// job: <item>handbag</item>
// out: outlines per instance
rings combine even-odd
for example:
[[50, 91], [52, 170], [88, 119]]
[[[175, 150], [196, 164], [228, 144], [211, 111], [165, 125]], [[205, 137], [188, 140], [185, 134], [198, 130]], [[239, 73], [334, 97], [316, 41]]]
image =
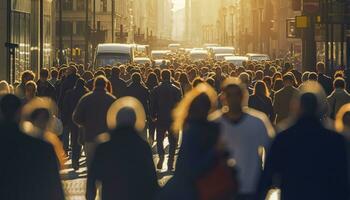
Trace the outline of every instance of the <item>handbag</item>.
[[198, 193], [199, 200], [228, 200], [233, 198], [238, 191], [238, 182], [236, 170], [234, 167], [228, 166], [226, 158], [220, 157], [217, 161], [213, 168], [206, 173], [197, 180], [195, 184], [197, 189]]

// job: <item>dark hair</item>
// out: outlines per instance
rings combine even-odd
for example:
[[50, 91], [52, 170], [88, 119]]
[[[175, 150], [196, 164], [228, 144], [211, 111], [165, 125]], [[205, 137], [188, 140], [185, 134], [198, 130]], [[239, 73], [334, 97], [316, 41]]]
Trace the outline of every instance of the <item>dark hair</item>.
[[140, 83], [141, 81], [141, 77], [140, 73], [136, 72], [137, 73], [133, 73], [132, 76], [132, 81], [135, 83]]
[[163, 81], [170, 81], [171, 76], [171, 72], [168, 70], [162, 70], [161, 75]]
[[52, 69], [54, 70], [51, 70], [51, 78], [57, 78], [58, 76], [58, 71], [56, 69]]
[[107, 83], [108, 81], [106, 77], [102, 75], [98, 76], [97, 76], [94, 81], [94, 89], [99, 88], [105, 88], [107, 87]]
[[151, 90], [160, 84], [159, 83], [157, 76], [154, 72], [150, 72], [152, 73], [149, 73], [146, 81], [146, 84], [148, 88], [149, 89]]
[[3, 96], [0, 101], [0, 113], [4, 118], [6, 120], [13, 121], [16, 115], [17, 114], [18, 114], [21, 108], [22, 103], [20, 99], [16, 96], [12, 94], [8, 94], [4, 96]]
[[269, 93], [266, 86], [265, 82], [261, 81], [257, 81], [255, 84], [254, 89], [254, 93], [252, 94], [260, 96], [264, 96], [268, 97], [269, 95]]
[[317, 73], [313, 72], [311, 72], [308, 77], [308, 80], [317, 81], [318, 80], [318, 76]]
[[274, 83], [273, 85], [273, 89], [274, 91], [278, 91], [284, 87], [284, 84], [282, 79], [278, 78], [277, 78]]
[[197, 77], [193, 80], [192, 85], [194, 87], [195, 87], [201, 83], [203, 83], [204, 82], [202, 78], [198, 77]]
[[345, 89], [345, 84], [346, 86], [345, 80], [342, 78], [337, 78], [333, 81], [333, 85], [335, 89]]
[[33, 80], [35, 79], [35, 75], [32, 71], [28, 70], [27, 70], [23, 72], [21, 76], [21, 80], [22, 82], [26, 79], [28, 81]]
[[40, 71], [40, 78], [48, 78], [49, 74], [49, 73], [48, 69], [44, 68], [43, 67]]
[[111, 77], [117, 78], [115, 77], [119, 77], [120, 73], [120, 69], [118, 67], [114, 67], [112, 68]]

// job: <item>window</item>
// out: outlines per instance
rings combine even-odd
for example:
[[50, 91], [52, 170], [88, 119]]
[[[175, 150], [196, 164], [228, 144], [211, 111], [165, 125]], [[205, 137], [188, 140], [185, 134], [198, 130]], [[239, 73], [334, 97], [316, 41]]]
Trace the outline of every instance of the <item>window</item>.
[[84, 11], [85, 9], [85, 0], [77, 0], [77, 11]]
[[72, 22], [68, 21], [63, 21], [62, 24], [62, 35], [65, 36], [70, 36], [72, 33]]
[[101, 0], [100, 7], [100, 11], [105, 12], [107, 12], [107, 0]]
[[73, 0], [62, 0], [62, 6], [63, 10], [72, 10], [73, 8]]
[[78, 21], [76, 24], [76, 35], [83, 36], [85, 33], [85, 27], [86, 29], [85, 25], [85, 21]]

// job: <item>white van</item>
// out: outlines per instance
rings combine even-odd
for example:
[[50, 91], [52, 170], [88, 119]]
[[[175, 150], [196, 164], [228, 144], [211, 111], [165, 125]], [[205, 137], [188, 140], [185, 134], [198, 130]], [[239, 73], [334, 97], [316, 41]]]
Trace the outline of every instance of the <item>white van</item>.
[[169, 50], [153, 50], [151, 53], [151, 57], [153, 60], [160, 59], [164, 59], [172, 52]]
[[177, 44], [169, 44], [168, 47], [169, 50], [174, 51], [178, 50], [181, 46], [182, 45], [175, 43]]
[[134, 58], [134, 63], [139, 64], [144, 64], [149, 63], [147, 64], [152, 64], [151, 60], [147, 57], [138, 57]]
[[209, 57], [208, 51], [204, 50], [192, 50], [190, 53], [190, 57], [192, 61], [199, 61], [208, 59]]
[[127, 44], [107, 43], [103, 44], [99, 44], [96, 49], [96, 52], [94, 60], [94, 68], [103, 67], [109, 65], [113, 66], [119, 63], [123, 64], [130, 63], [134, 61], [134, 50], [133, 45]]
[[218, 61], [224, 61], [225, 59], [225, 57], [231, 56], [235, 56], [232, 54], [225, 53], [223, 54], [216, 54], [214, 57], [215, 60]]
[[233, 47], [212, 47], [211, 46], [210, 51], [213, 57], [213, 59], [215, 55], [218, 54], [233, 54], [233, 56], [235, 52], [235, 48]]
[[248, 61], [248, 57], [244, 56], [229, 56], [224, 58], [227, 63], [231, 63], [238, 67], [243, 66], [243, 62], [246, 61]]
[[270, 60], [270, 57], [266, 54], [259, 54], [253, 53], [249, 53], [245, 55], [249, 58], [250, 61], [265, 61]]

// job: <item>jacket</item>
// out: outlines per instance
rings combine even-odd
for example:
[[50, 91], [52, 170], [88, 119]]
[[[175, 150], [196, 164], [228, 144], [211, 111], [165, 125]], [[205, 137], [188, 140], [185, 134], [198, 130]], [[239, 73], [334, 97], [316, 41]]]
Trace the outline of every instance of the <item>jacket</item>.
[[336, 114], [342, 106], [348, 103], [350, 103], [350, 95], [346, 90], [342, 89], [335, 89], [331, 94], [331, 95], [327, 97], [327, 99], [329, 110], [329, 115], [334, 115], [329, 117], [334, 118]]
[[276, 123], [278, 123], [288, 118], [290, 113], [290, 111], [289, 109], [292, 98], [297, 94], [298, 91], [299, 90], [291, 86], [287, 86], [276, 92], [274, 97], [273, 108], [275, 112], [276, 116]]
[[107, 126], [106, 119], [107, 112], [111, 105], [116, 99], [113, 95], [108, 93], [104, 90], [98, 88], [93, 91], [88, 93], [82, 97], [77, 105], [73, 114], [73, 121], [78, 125], [83, 127], [85, 131], [85, 138], [86, 142], [94, 142], [96, 136], [107, 131], [108, 130]]

